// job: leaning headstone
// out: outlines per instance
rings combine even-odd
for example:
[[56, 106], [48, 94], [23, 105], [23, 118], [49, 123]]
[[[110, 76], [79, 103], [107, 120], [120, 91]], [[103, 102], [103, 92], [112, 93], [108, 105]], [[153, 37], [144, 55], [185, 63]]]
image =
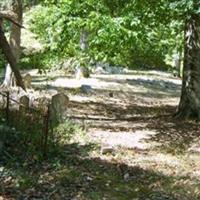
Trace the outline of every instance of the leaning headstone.
[[30, 89], [31, 87], [32, 78], [30, 74], [26, 74], [23, 78], [24, 84], [26, 89]]
[[55, 124], [61, 122], [65, 119], [65, 115], [69, 101], [69, 100], [68, 96], [63, 93], [59, 93], [55, 95], [52, 98], [50, 108], [50, 114], [52, 123]]

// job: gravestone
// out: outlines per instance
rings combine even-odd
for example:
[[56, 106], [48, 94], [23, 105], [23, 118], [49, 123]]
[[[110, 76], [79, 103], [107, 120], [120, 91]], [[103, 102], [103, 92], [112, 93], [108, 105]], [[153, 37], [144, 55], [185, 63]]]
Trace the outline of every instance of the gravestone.
[[64, 118], [65, 120], [65, 115], [69, 101], [69, 100], [68, 96], [63, 93], [59, 93], [55, 95], [54, 95], [51, 100], [50, 111], [51, 121], [53, 125], [54, 125], [60, 122], [63, 122]]
[[19, 110], [20, 113], [24, 114], [27, 109], [28, 111], [29, 105], [29, 101], [30, 101], [28, 96], [24, 95], [25, 96], [21, 96], [19, 100], [20, 103]]
[[23, 78], [24, 84], [26, 89], [30, 89], [31, 87], [32, 78], [30, 74], [26, 74]]
[[15, 123], [17, 128], [22, 128], [24, 131], [25, 126], [26, 128], [27, 122], [27, 112], [29, 108], [29, 100], [28, 96], [24, 95], [25, 96], [21, 96], [19, 100], [20, 105], [19, 106], [19, 115], [16, 119], [14, 123]]

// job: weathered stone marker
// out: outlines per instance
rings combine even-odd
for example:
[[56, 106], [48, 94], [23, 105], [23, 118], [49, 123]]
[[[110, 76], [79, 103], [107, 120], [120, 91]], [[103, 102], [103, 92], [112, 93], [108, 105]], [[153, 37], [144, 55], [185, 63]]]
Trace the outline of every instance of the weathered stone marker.
[[51, 121], [53, 124], [53, 125], [63, 121], [65, 119], [65, 115], [69, 101], [69, 100], [68, 96], [63, 93], [59, 93], [55, 95], [52, 98], [50, 108], [50, 115]]
[[[21, 96], [19, 100], [20, 105], [19, 106], [19, 115], [16, 121], [15, 122], [17, 128], [25, 128], [27, 124], [26, 125], [28, 118], [27, 120], [26, 114], [27, 116], [27, 112], [29, 108], [29, 100], [28, 96], [24, 95], [25, 96]], [[19, 122], [20, 120], [20, 124]]]
[[29, 96], [23, 95], [25, 96], [20, 97], [19, 102], [20, 102], [19, 111], [20, 113], [24, 114], [25, 112], [29, 107], [29, 101], [30, 101], [28, 97]]
[[30, 89], [31, 87], [32, 78], [30, 74], [29, 73], [27, 74], [23, 77], [24, 84], [26, 89]]

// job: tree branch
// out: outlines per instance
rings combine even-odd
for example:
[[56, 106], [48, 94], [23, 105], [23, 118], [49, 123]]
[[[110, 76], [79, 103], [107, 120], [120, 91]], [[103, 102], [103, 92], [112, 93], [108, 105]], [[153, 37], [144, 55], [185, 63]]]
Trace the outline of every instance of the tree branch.
[[4, 19], [8, 20], [17, 26], [21, 28], [24, 28], [24, 26], [23, 26], [17, 22], [17, 16], [14, 12], [7, 10], [9, 11], [0, 11], [0, 18], [4, 18]]
[[2, 50], [5, 56], [7, 61], [8, 61], [13, 72], [16, 79], [16, 81], [17, 85], [24, 89], [25, 90], [26, 90], [20, 73], [17, 67], [17, 62], [15, 56], [14, 56], [7, 40], [5, 36], [1, 26], [0, 27], [0, 47]]

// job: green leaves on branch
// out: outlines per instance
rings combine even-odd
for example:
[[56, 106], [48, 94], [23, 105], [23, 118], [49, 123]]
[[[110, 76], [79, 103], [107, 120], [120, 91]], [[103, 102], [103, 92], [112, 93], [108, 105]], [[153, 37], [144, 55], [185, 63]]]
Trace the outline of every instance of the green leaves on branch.
[[[158, 66], [165, 65], [165, 59], [171, 57], [174, 51], [182, 48], [183, 31], [184, 21], [189, 14], [187, 13], [199, 13], [198, 1], [194, 0], [149, 0], [145, 1], [135, 0], [118, 0], [114, 1], [108, 0], [102, 0], [98, 1], [94, 0], [45, 0], [43, 6], [38, 6], [32, 9], [30, 15], [30, 22], [32, 29], [44, 42], [49, 50], [61, 57], [76, 57], [83, 55], [94, 61], [108, 62], [113, 64], [130, 66], [141, 65], [145, 65]], [[80, 42], [80, 35], [83, 30], [88, 33], [87, 43], [89, 47], [84, 54], [81, 53]]]

